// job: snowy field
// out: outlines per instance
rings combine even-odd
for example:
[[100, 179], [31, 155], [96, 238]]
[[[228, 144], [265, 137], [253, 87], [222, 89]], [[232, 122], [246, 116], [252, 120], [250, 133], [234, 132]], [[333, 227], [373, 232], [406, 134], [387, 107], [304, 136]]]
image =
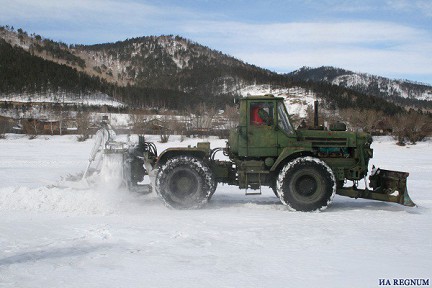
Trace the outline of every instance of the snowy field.
[[[432, 142], [399, 148], [390, 138], [377, 138], [373, 145], [375, 157], [371, 162], [380, 168], [410, 172], [408, 187], [411, 197], [418, 207], [410, 208], [395, 204], [353, 199], [336, 196], [332, 205], [322, 213], [289, 212], [267, 188], [261, 196], [245, 196], [244, 192], [234, 187], [220, 185], [206, 209], [183, 211], [170, 210], [153, 194], [144, 195], [113, 189], [108, 185], [100, 185], [90, 188], [78, 185], [74, 186], [67, 179], [84, 171], [93, 142], [78, 143], [75, 136], [52, 136], [29, 140], [23, 135], [7, 135], [7, 139], [0, 141], [0, 287], [380, 287], [384, 279], [414, 279], [426, 279], [431, 286], [432, 274]], [[157, 143], [159, 152], [168, 146], [193, 145], [199, 140], [187, 138], [183, 143], [173, 136], [167, 144]], [[212, 139], [212, 147], [224, 146], [224, 140]], [[156, 142], [158, 137], [147, 138]]]

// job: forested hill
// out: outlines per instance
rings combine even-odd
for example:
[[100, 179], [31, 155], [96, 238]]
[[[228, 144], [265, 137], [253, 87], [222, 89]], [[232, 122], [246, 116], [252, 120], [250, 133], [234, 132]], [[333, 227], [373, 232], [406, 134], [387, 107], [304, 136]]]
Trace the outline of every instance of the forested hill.
[[326, 83], [349, 89], [363, 94], [370, 95], [392, 101], [403, 106], [413, 106], [419, 108], [432, 108], [432, 86], [407, 80], [394, 80], [379, 76], [362, 73], [357, 73], [343, 69], [332, 67], [324, 67], [313, 68], [305, 67], [288, 74], [287, 76], [300, 81], [306, 81], [316, 83]]
[[54, 93], [58, 91], [80, 95], [97, 92], [102, 92], [133, 107], [150, 106], [161, 106], [174, 109], [180, 109], [187, 105], [192, 106], [199, 102], [205, 102], [213, 106], [222, 107], [231, 102], [231, 98], [240, 94], [241, 90], [248, 86], [264, 84], [282, 88], [299, 87], [310, 90], [318, 97], [324, 99], [329, 107], [372, 109], [381, 110], [388, 114], [394, 114], [401, 110], [402, 106], [412, 104], [394, 101], [398, 96], [385, 97], [384, 93], [377, 95], [366, 90], [357, 89], [353, 86], [343, 85], [342, 81], [337, 82], [311, 78], [311, 73], [292, 73], [283, 75], [245, 63], [227, 55], [178, 36], [152, 36], [135, 38], [117, 42], [93, 45], [68, 45], [50, 40], [35, 34], [29, 35], [20, 28], [16, 31], [8, 27], [0, 27], [0, 79], [0, 93], [4, 95], [15, 93]]
[[160, 88], [146, 87], [142, 87], [138, 85], [130, 85], [122, 86], [115, 83], [111, 83], [102, 77], [89, 74], [67, 65], [54, 62], [33, 55], [21, 48], [7, 43], [4, 39], [0, 39], [0, 95], [10, 95], [15, 99], [21, 95], [25, 97], [44, 95], [55, 95], [51, 98], [56, 102], [57, 95], [65, 95], [70, 98], [77, 98], [85, 97], [92, 94], [98, 94], [102, 93], [111, 96], [115, 99], [134, 107], [146, 106], [157, 107], [165, 107], [173, 109], [181, 108], [186, 103], [196, 103], [206, 101], [216, 106], [221, 106], [226, 98], [222, 97], [213, 97], [206, 99], [192, 93], [186, 93], [182, 91]]
[[94, 76], [90, 76], [82, 72], [79, 72], [63, 64], [59, 64], [46, 60], [42, 58], [33, 56], [19, 47], [13, 47], [3, 39], [0, 39], [0, 91], [5, 94], [18, 93], [40, 93], [66, 91], [70, 93], [83, 93], [96, 91], [107, 92], [109, 87], [106, 81]]
[[93, 68], [111, 76], [117, 81], [121, 83], [125, 82], [144, 87], [175, 89], [198, 92], [203, 91], [218, 94], [230, 92], [246, 83], [267, 83], [285, 79], [284, 77], [264, 69], [245, 63], [227, 55], [178, 36], [150, 36], [130, 39], [113, 43], [101, 44], [89, 46], [75, 46], [76, 51], [89, 56], [92, 60]]

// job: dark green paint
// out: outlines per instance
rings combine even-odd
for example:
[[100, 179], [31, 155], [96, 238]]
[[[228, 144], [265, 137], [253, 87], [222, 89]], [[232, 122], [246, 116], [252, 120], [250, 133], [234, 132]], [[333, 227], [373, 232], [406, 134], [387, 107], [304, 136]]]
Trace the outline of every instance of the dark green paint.
[[[342, 183], [346, 180], [352, 180], [355, 186], [347, 188], [338, 186], [337, 193], [344, 196], [393, 202], [409, 206], [415, 205], [409, 197], [406, 187], [406, 178], [409, 174], [404, 172], [388, 171], [370, 178], [372, 190], [356, 188], [356, 183], [367, 175], [369, 161], [373, 154], [371, 147], [372, 138], [368, 133], [340, 131], [346, 126], [340, 123], [332, 126], [337, 131], [325, 130], [321, 127], [314, 129], [294, 129], [291, 125], [283, 102], [284, 98], [268, 95], [262, 96], [245, 97], [240, 100], [240, 117], [239, 126], [231, 131], [225, 151], [231, 161], [219, 161], [213, 159], [209, 143], [199, 143], [197, 147], [181, 148], [171, 148], [164, 151], [159, 158], [160, 163], [171, 157], [178, 155], [193, 155], [204, 160], [210, 167], [217, 181], [234, 185], [244, 188], [259, 189], [263, 186], [274, 187], [278, 173], [286, 163], [298, 157], [309, 156], [318, 158], [325, 162], [332, 170], [338, 183]], [[257, 107], [263, 107], [266, 111], [259, 110], [259, 114], [264, 120], [257, 125], [257, 117], [253, 114]]]

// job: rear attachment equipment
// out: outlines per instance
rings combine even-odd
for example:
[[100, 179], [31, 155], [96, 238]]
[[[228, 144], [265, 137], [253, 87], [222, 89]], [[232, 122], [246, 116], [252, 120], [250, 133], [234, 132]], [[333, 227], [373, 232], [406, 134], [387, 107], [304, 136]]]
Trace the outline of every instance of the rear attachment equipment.
[[341, 188], [337, 190], [337, 194], [354, 198], [360, 198], [397, 203], [406, 206], [412, 207], [416, 206], [409, 196], [407, 188], [407, 178], [410, 173], [405, 172], [386, 170], [373, 167], [372, 172], [369, 178], [369, 185], [372, 190], [368, 189], [358, 189], [355, 187]]
[[[107, 182], [113, 181], [113, 185], [126, 187], [128, 190], [145, 194], [152, 192], [152, 185], [150, 184], [142, 183], [146, 174], [144, 166], [144, 159], [143, 155], [145, 150], [145, 145], [144, 138], [140, 135], [139, 142], [137, 145], [127, 142], [114, 141], [110, 139], [104, 143], [103, 141], [96, 141], [87, 167], [83, 175], [82, 180], [87, 180], [87, 177], [91, 174], [101, 176], [99, 180], [103, 180]], [[121, 177], [121, 181], [116, 181], [116, 177]], [[117, 171], [109, 171], [113, 169]], [[93, 173], [89, 173], [92, 169]]]

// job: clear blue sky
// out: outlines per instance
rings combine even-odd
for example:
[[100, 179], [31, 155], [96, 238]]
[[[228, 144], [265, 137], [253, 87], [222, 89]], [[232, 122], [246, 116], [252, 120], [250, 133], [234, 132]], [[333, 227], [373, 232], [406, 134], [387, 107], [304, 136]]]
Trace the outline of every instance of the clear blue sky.
[[408, 79], [432, 84], [432, 0], [286, 0], [253, 1], [249, 0], [185, 0], [181, 1], [131, 0], [12, 0], [0, 0], [0, 25], [8, 25], [55, 40], [73, 44], [92, 44], [118, 41], [133, 37], [168, 34], [179, 35], [240, 59], [246, 62], [278, 72], [290, 72], [304, 66], [316, 67], [327, 65], [394, 78]]

